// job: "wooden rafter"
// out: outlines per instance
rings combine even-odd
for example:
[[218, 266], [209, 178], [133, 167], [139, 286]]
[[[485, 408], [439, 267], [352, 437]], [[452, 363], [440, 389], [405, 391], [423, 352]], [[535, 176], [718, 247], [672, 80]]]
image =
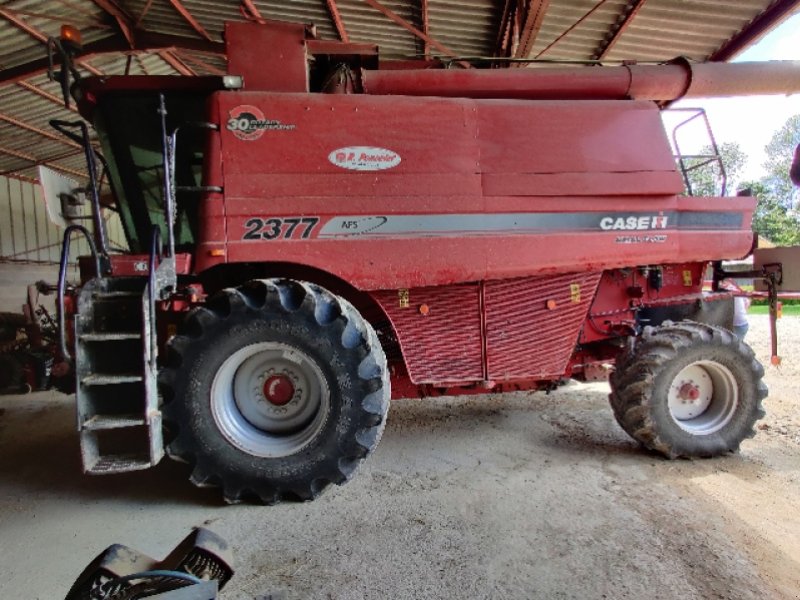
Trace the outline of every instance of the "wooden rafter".
[[[77, 155], [83, 152], [83, 149], [52, 157], [42, 158], [38, 158], [27, 153], [11, 149], [4, 147], [0, 147], [0, 153], [32, 163], [28, 166], [22, 168], [30, 168], [41, 165], [46, 164], [53, 169], [82, 178], [86, 176], [85, 172], [78, 171], [70, 168], [55, 164], [52, 162]], [[6, 175], [7, 173], [20, 171], [18, 167], [7, 172], [0, 173], [0, 175]]]
[[[0, 15], [13, 25], [27, 34], [31, 37], [39, 41], [46, 45], [49, 37], [22, 19], [14, 12], [4, 7], [0, 7]], [[75, 62], [96, 76], [100, 76], [104, 75], [101, 71], [93, 67], [84, 60], [79, 60]]]
[[176, 71], [182, 75], [189, 76], [196, 76], [197, 74], [187, 65], [181, 60], [170, 50], [158, 50], [158, 56], [172, 67]]
[[259, 10], [253, 1], [254, 0], [240, 0], [242, 7], [255, 19], [260, 20], [264, 20], [264, 19]]
[[800, 5], [800, 0], [777, 0], [772, 4], [738, 33], [726, 42], [710, 56], [708, 60], [715, 61], [724, 61], [729, 60], [748, 46], [758, 40], [776, 24], [785, 18]]
[[605, 4], [609, 0], [597, 0], [594, 6], [590, 9], [574, 23], [562, 33], [558, 36], [534, 57], [536, 60], [540, 58], [562, 40], [571, 32], [578, 27], [595, 12]]
[[[420, 0], [420, 12], [421, 30], [426, 36], [429, 35], [429, 23], [428, 0]], [[426, 41], [424, 41], [423, 53], [426, 59], [430, 56], [430, 44]]]
[[[550, 0], [529, 0], [524, 15], [524, 20], [520, 28], [519, 43], [514, 54], [515, 58], [527, 58], [532, 50], [540, 30], [546, 13], [549, 7]], [[523, 15], [517, 10], [518, 17]]]
[[625, 8], [617, 22], [613, 25], [609, 34], [601, 43], [594, 55], [593, 59], [598, 60], [602, 60], [608, 55], [644, 5], [647, 0], [632, 0]]
[[127, 41], [131, 48], [135, 48], [134, 23], [132, 17], [115, 3], [113, 0], [92, 0], [95, 4], [108, 14], [114, 18], [120, 31]]
[[[369, 5], [383, 14], [388, 18], [414, 35], [426, 42], [432, 47], [438, 50], [443, 54], [452, 58], [456, 58], [459, 56], [454, 51], [439, 42], [428, 34], [424, 33], [397, 14], [377, 1], [378, 0], [363, 0]], [[472, 66], [468, 63], [460, 60], [459, 64], [467, 68]]]
[[196, 57], [191, 55], [187, 52], [183, 52], [177, 49], [173, 52], [179, 59], [185, 63], [189, 63], [213, 75], [226, 76], [227, 72]]
[[44, 130], [28, 123], [7, 115], [0, 113], [0, 120], [18, 128], [23, 129], [62, 144], [77, 148], [83, 148], [79, 144], [66, 138], [66, 137]]
[[209, 41], [213, 41], [212, 37], [183, 4], [180, 0], [169, 0], [170, 3], [199, 36]]
[[330, 17], [338, 36], [342, 42], [349, 43], [349, 37], [345, 28], [336, 0], [326, 0], [326, 3]]
[[[22, 88], [47, 100], [65, 109], [63, 100], [52, 94], [40, 88], [25, 81], [18, 81], [17, 85]], [[77, 113], [78, 111], [76, 107], [71, 105], [67, 108], [73, 112]]]
[[511, 22], [514, 17], [514, 13], [518, 5], [516, 1], [509, 0], [505, 0], [499, 23], [494, 52], [494, 56], [501, 57], [508, 57]]
[[[202, 40], [195, 38], [150, 32], [138, 30], [136, 34], [136, 45], [137, 51], [154, 51], [164, 49], [185, 49], [197, 53], [215, 56], [224, 56], [224, 44], [220, 42]], [[43, 73], [47, 71], [48, 63], [47, 56], [43, 57], [27, 63], [0, 70], [0, 85], [15, 83]], [[84, 53], [81, 60], [85, 61], [91, 58], [112, 53], [126, 52], [130, 50], [126, 41], [116, 36], [106, 38], [84, 44]]]
[[136, 19], [134, 26], [138, 28], [152, 6], [153, 0], [147, 0], [144, 6]]

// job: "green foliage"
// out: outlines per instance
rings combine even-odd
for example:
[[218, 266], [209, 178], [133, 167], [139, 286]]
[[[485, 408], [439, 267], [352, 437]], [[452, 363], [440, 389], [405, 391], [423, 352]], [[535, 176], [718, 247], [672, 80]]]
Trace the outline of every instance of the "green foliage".
[[787, 206], [787, 202], [780, 196], [766, 183], [767, 177], [760, 181], [741, 184], [743, 188], [749, 188], [758, 201], [753, 219], [753, 229], [760, 235], [776, 245], [783, 246], [796, 245], [800, 244], [800, 218], [796, 211]]
[[[787, 305], [784, 301], [782, 312], [783, 317], [791, 317], [800, 316], [800, 305]], [[769, 308], [765, 303], [760, 305], [752, 305], [749, 310], [749, 314], [760, 315], [765, 315], [769, 314]]]
[[[695, 158], [686, 160], [687, 168], [697, 167], [687, 172], [693, 196], [716, 196], [721, 194], [722, 179], [719, 164], [715, 159], [708, 163], [708, 159]], [[735, 185], [747, 161], [747, 156], [738, 143], [732, 142], [725, 142], [718, 146], [719, 155], [725, 170], [727, 181], [727, 192], [735, 191]], [[700, 150], [700, 154], [710, 156], [714, 154], [712, 147], [708, 145]]]
[[768, 174], [764, 180], [773, 195], [784, 200], [786, 208], [797, 208], [797, 203], [800, 196], [797, 189], [792, 183], [788, 175], [795, 149], [800, 142], [800, 113], [788, 119], [782, 128], [775, 133], [765, 148], [767, 159], [764, 166]]
[[746, 185], [759, 200], [754, 217], [754, 230], [767, 239], [779, 246], [800, 244], [800, 215], [797, 204], [799, 196], [798, 191], [789, 178], [789, 171], [795, 148], [800, 141], [800, 113], [790, 118], [781, 129], [776, 132], [765, 148], [767, 159], [764, 166], [768, 174], [757, 182], [751, 182]]

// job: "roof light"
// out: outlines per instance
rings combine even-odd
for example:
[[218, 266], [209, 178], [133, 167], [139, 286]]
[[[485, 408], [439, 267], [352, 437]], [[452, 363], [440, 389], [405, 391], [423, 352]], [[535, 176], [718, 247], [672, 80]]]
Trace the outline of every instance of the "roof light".
[[82, 37], [80, 31], [72, 25], [65, 24], [60, 27], [60, 38], [62, 42], [68, 42], [77, 47], [82, 47]]

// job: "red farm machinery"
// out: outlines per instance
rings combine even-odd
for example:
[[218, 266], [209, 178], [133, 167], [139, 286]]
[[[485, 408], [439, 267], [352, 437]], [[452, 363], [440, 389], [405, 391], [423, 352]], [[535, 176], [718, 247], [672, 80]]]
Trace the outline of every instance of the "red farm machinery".
[[[711, 457], [737, 450], [763, 413], [763, 369], [748, 346], [732, 334], [733, 297], [721, 288], [722, 260], [747, 256], [753, 247], [751, 222], [756, 200], [749, 197], [689, 197], [662, 121], [662, 106], [681, 97], [799, 91], [798, 64], [695, 64], [682, 60], [662, 65], [497, 69], [447, 68], [431, 63], [379, 63], [375, 46], [317, 40], [305, 25], [237, 23], [226, 26], [228, 77], [114, 76], [82, 79], [71, 87], [81, 114], [97, 133], [101, 151], [92, 148], [85, 122], [52, 124], [85, 147], [91, 181], [85, 191], [93, 207], [91, 229], [76, 222], [66, 229], [58, 287], [57, 349], [52, 381], [76, 394], [84, 470], [99, 475], [155, 466], [165, 453], [191, 464], [194, 484], [222, 486], [226, 501], [313, 499], [330, 484], [347, 482], [381, 439], [391, 398], [551, 389], [567, 379], [598, 380], [612, 370], [610, 401], [620, 426], [643, 445], [669, 457]], [[104, 233], [103, 207], [118, 211], [130, 251], [112, 253]], [[80, 285], [66, 283], [70, 239], [85, 235], [93, 254], [80, 258]], [[97, 183], [101, 169], [108, 175], [114, 199], [101, 198]], [[709, 265], [714, 273], [712, 291], [702, 291]], [[763, 270], [774, 281], [775, 266]]]

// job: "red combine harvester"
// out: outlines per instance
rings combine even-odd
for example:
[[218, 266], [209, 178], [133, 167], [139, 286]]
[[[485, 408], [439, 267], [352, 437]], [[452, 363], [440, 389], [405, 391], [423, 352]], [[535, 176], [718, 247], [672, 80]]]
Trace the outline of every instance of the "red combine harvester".
[[[104, 158], [91, 148], [85, 123], [52, 123], [87, 149], [94, 231], [73, 223], [66, 230], [58, 292], [59, 349], [52, 375], [61, 388], [75, 387], [84, 470], [97, 475], [155, 466], [164, 453], [191, 464], [194, 484], [222, 486], [226, 501], [312, 499], [330, 484], [346, 482], [378, 444], [391, 398], [552, 389], [565, 379], [598, 380], [611, 371], [611, 406], [622, 428], [646, 447], [670, 457], [716, 456], [736, 450], [763, 414], [763, 370], [750, 348], [732, 335], [733, 296], [719, 289], [722, 259], [744, 257], [753, 248], [753, 197], [688, 197], [662, 123], [660, 104], [687, 96], [800, 91], [800, 66], [738, 64], [637, 66], [555, 69], [445, 69], [380, 63], [374, 46], [315, 40], [304, 25], [239, 23], [226, 26], [230, 77], [111, 77], [83, 79], [71, 89], [81, 113], [97, 132]], [[107, 245], [97, 181], [103, 163], [131, 252], [114, 255]], [[66, 281], [70, 241], [76, 232], [88, 238], [94, 255], [81, 258], [81, 285], [71, 288]], [[701, 291], [708, 263], [714, 263], [714, 292]], [[69, 72], [69, 51], [63, 53], [62, 82]], [[778, 269], [764, 267], [764, 275], [775, 279]]]

